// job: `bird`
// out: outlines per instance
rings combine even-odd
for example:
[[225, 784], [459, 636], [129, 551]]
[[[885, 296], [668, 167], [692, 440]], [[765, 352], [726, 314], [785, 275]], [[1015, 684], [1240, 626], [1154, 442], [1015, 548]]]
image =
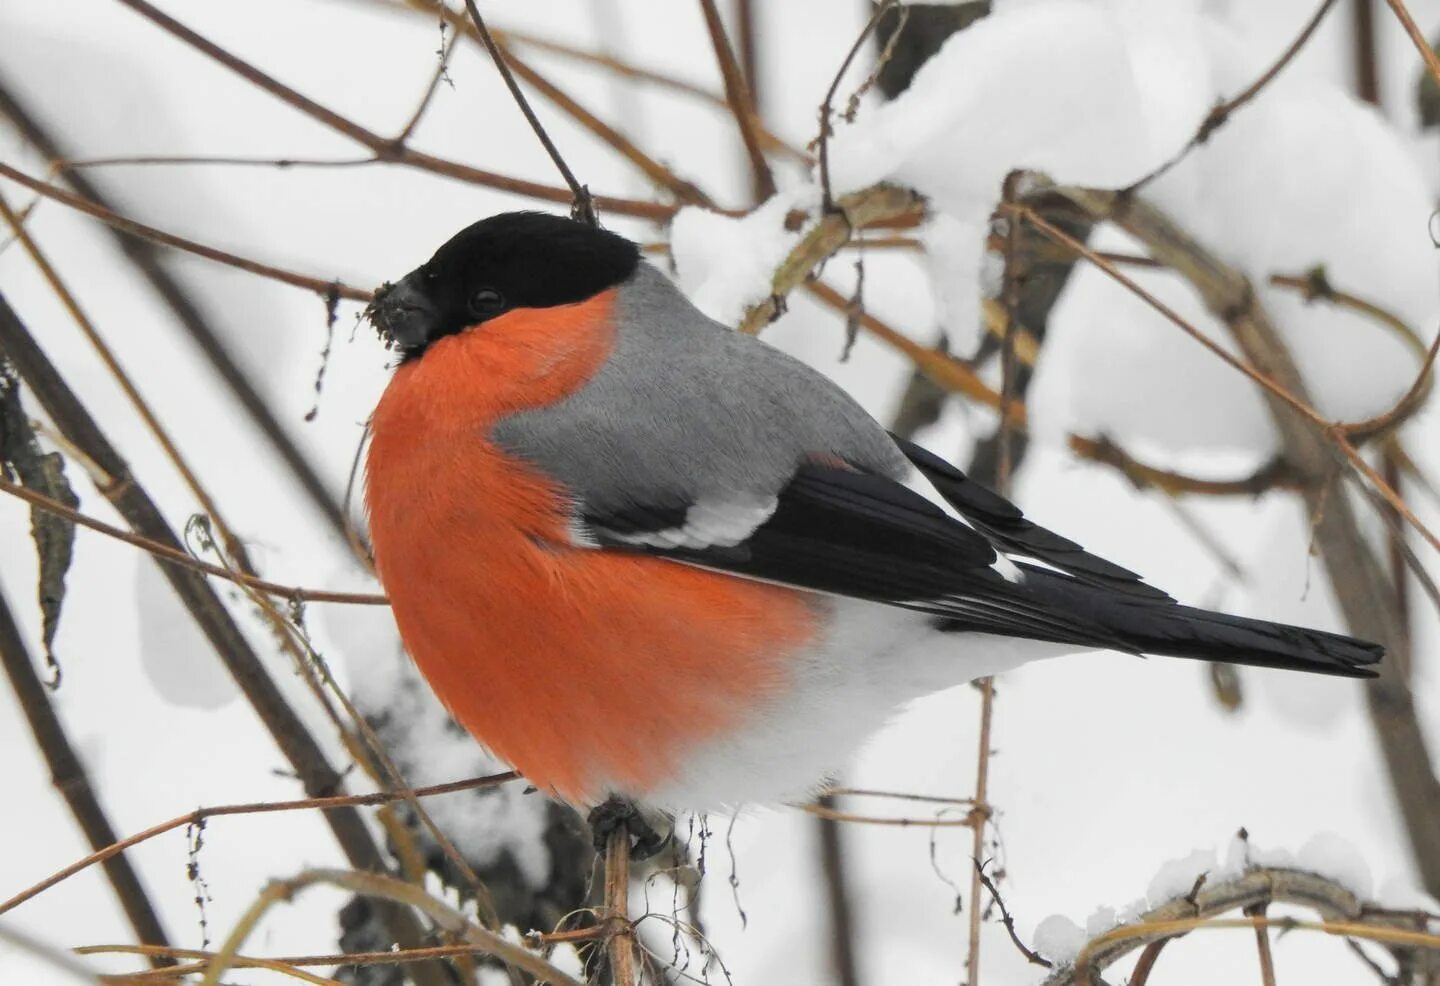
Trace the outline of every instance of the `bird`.
[[590, 813], [593, 824], [632, 831], [637, 851], [657, 844], [648, 817], [808, 800], [904, 702], [1038, 659], [1104, 649], [1356, 677], [1371, 677], [1384, 649], [1349, 636], [1195, 609], [1025, 517], [1017, 507], [937, 455], [887, 430], [826, 375], [768, 344], [706, 317], [629, 239], [601, 227], [540, 211], [498, 213], [462, 229], [420, 266], [377, 292], [368, 315], [399, 360], [372, 416], [364, 489], [375, 562], [405, 648], [449, 713], [482, 745], [547, 794]]

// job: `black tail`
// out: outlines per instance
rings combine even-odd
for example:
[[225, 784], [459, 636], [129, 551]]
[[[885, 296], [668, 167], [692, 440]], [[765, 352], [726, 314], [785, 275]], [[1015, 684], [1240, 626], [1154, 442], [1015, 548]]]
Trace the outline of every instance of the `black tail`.
[[1339, 634], [1235, 616], [1179, 605], [1164, 599], [1150, 599], [1119, 593], [1024, 563], [1026, 593], [1055, 610], [1068, 612], [1100, 625], [1142, 653], [1361, 678], [1377, 676], [1368, 666], [1382, 659], [1385, 650], [1380, 645]]

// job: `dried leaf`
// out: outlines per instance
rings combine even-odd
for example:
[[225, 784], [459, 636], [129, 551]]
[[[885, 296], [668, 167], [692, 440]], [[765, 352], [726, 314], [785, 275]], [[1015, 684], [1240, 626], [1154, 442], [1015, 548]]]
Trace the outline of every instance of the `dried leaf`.
[[[41, 450], [37, 437], [20, 401], [18, 378], [10, 366], [0, 360], [0, 471], [22, 485], [74, 508], [79, 507], [79, 500], [65, 476], [63, 457], [58, 453], [46, 453]], [[42, 640], [51, 676], [47, 684], [52, 689], [58, 688], [63, 675], [53, 647], [65, 594], [65, 577], [73, 560], [74, 524], [34, 506], [31, 512], [31, 529], [39, 564], [38, 596], [42, 617]]]

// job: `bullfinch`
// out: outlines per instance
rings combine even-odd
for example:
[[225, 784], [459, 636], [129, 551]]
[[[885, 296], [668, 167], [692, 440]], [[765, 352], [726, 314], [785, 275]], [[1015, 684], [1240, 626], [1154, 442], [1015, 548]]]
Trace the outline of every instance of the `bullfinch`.
[[606, 230], [552, 215], [521, 211], [488, 217], [461, 231], [416, 270], [381, 290], [369, 314], [401, 359], [373, 415], [365, 489], [375, 560], [405, 647], [456, 721], [537, 787], [579, 807], [638, 805], [666, 812], [807, 799], [902, 702], [1041, 658], [1099, 648], [1364, 678], [1383, 650], [1356, 638], [1184, 607], [1130, 572], [1027, 520], [1016, 507], [924, 449], [890, 433], [827, 377], [765, 343], [705, 317], [629, 240]]

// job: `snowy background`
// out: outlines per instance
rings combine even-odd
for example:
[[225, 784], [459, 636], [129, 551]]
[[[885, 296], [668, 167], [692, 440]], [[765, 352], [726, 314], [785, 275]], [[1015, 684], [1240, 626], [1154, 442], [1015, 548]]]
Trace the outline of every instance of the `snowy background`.
[[[1413, 866], [1356, 684], [1245, 670], [1243, 707], [1224, 712], [1201, 665], [1101, 654], [1029, 666], [998, 682], [991, 777], [1006, 901], [1025, 937], [1052, 914], [1102, 931], [1107, 914], [1184, 885], [1245, 826], [1256, 844], [1334, 872], [1388, 903], [1417, 903]], [[838, 191], [890, 177], [927, 192], [941, 215], [922, 231], [931, 255], [874, 250], [867, 255], [866, 306], [922, 342], [948, 328], [957, 351], [974, 346], [976, 307], [999, 270], [980, 245], [1003, 175], [1013, 167], [1039, 168], [1064, 181], [1116, 186], [1143, 174], [1183, 144], [1215, 99], [1238, 91], [1273, 61], [1315, 9], [1312, 1], [1007, 0], [923, 70], [909, 96], [885, 106], [873, 94], [831, 148]], [[1273, 452], [1275, 438], [1254, 388], [1093, 270], [1080, 268], [1057, 309], [1029, 401], [1036, 440], [1014, 491], [1026, 513], [1190, 602], [1332, 628], [1339, 625], [1298, 504], [1283, 494], [1185, 505], [1241, 565], [1237, 580], [1178, 522], [1170, 503], [1067, 451], [1065, 433], [1110, 434], [1147, 459], [1203, 475], [1244, 476]], [[1342, 2], [1286, 74], [1153, 190], [1153, 199], [1254, 280], [1324, 264], [1334, 285], [1386, 304], [1428, 340], [1440, 318], [1440, 280], [1427, 226], [1440, 182], [1440, 146], [1419, 133], [1412, 92], [1421, 63], [1382, 5], [1377, 12], [1383, 114], [1351, 99], [1351, 5]], [[300, 797], [274, 748], [149, 559], [133, 548], [81, 531], [56, 650], [67, 674], [55, 701], [117, 828], [126, 835], [197, 806]], [[148, 153], [342, 157], [357, 150], [109, 0], [9, 0], [0, 7], [0, 74], [78, 157]], [[401, 167], [297, 168], [145, 166], [92, 171], [128, 215], [243, 255], [363, 287], [403, 274], [474, 218], [533, 202]], [[293, 485], [189, 342], [92, 220], [43, 202], [30, 227], [165, 422], [268, 578], [320, 588], [365, 587], [347, 551]], [[254, 0], [240, 5], [169, 1], [166, 11], [300, 91], [384, 134], [401, 128], [433, 73], [440, 34], [434, 18], [359, 0]], [[342, 305], [317, 417], [307, 422], [326, 333], [324, 303], [305, 292], [177, 253], [167, 263], [205, 302], [233, 350], [338, 496], [388, 360], [352, 303]], [[746, 814], [730, 838], [745, 924], [724, 879], [732, 863], [715, 843], [703, 917], [737, 985], [831, 979], [814, 819], [788, 809]], [[843, 827], [864, 982], [956, 983], [964, 977], [966, 915], [954, 914], [955, 884], [968, 887], [970, 834], [853, 826]], [[529, 60], [655, 156], [729, 206], [749, 205], [749, 177], [731, 118], [721, 108], [533, 52]], [[485, 4], [495, 23], [623, 57], [720, 91], [699, 6], [667, 0]], [[0, 252], [0, 287], [179, 528], [197, 506], [21, 249]], [[1409, 385], [1415, 357], [1367, 320], [1262, 289], [1326, 413], [1352, 419], [1381, 411]], [[858, 1], [758, 1], [762, 112], [770, 129], [800, 147], [814, 136], [816, 106], [867, 14]], [[967, 797], [974, 787], [978, 694], [964, 686], [919, 702], [873, 740], [845, 779], [855, 786]], [[439, 155], [551, 183], [553, 173], [482, 53], [462, 43], [413, 143]], [[214, 820], [201, 854], [211, 938], [222, 938], [269, 878], [342, 861], [320, 817], [304, 813]], [[0, 898], [88, 853], [4, 688], [0, 693]], [[673, 240], [681, 284], [710, 312], [733, 319], [787, 247], [769, 225], [682, 214]], [[863, 334], [845, 363], [843, 320], [798, 295], [765, 337], [834, 376], [883, 421], [893, 416], [910, 366]], [[130, 939], [103, 875], [95, 868], [8, 913], [2, 921], [60, 947]], [[312, 605], [308, 626], [336, 673], [361, 696], [389, 689], [397, 645], [383, 612]], [[177, 945], [201, 944], [182, 830], [131, 852]], [[1255, 981], [1253, 937], [1217, 931], [1173, 944], [1153, 980], [1169, 984]], [[317, 890], [269, 916], [246, 949], [259, 955], [331, 951], [341, 894]], [[596, 192], [651, 198], [649, 184], [607, 148], [539, 100], [537, 107], [576, 172]], [[34, 643], [40, 639], [27, 509], [0, 499], [0, 585]], [[1370, 974], [1336, 941], [1295, 933], [1276, 946], [1280, 982], [1364, 982]], [[1415, 691], [1435, 749], [1440, 749], [1440, 632], [1424, 601], [1417, 606]], [[334, 735], [238, 591], [221, 590], [318, 737]], [[994, 416], [955, 400], [923, 443], [962, 462]], [[996, 985], [1039, 980], [993, 922], [984, 930], [983, 982]], [[1430, 410], [1406, 428], [1406, 445], [1432, 476], [1440, 467], [1440, 424]], [[1140, 278], [1208, 332], [1224, 334], [1171, 274]], [[47, 983], [57, 974], [0, 943], [0, 983]], [[415, 784], [484, 772], [480, 761], [448, 747]], [[0, 124], [0, 160], [42, 177], [47, 165]], [[803, 168], [778, 164], [785, 201], [813, 199]], [[611, 215], [606, 225], [642, 241], [670, 241], [666, 230]], [[71, 464], [86, 512], [117, 519]], [[1410, 4], [1425, 31], [1440, 27], [1440, 1]], [[279, 981], [249, 970], [226, 976], [237, 984]], [[1126, 249], [1120, 233], [1102, 232], [1096, 246]], [[826, 272], [844, 288], [849, 254]], [[1050, 918], [1044, 940], [1062, 942], [1065, 928]], [[0, 182], [12, 205], [30, 194]]]

